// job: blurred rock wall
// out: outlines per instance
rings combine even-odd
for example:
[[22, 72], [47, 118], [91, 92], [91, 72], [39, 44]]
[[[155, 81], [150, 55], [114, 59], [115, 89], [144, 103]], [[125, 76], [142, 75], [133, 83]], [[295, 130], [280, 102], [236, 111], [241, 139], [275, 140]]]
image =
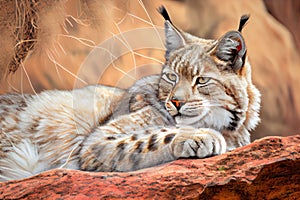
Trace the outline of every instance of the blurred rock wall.
[[[254, 0], [250, 1], [228, 0], [214, 0], [210, 1], [200, 0], [172, 1], [168, 0], [150, 1], [131, 0], [127, 1], [107, 0], [58, 0], [54, 1], [38, 0], [33, 1], [27, 0], [16, 1], [8, 0], [0, 0], [1, 9], [0, 16], [1, 49], [0, 56], [0, 72], [2, 79], [0, 89], [1, 93], [14, 91], [19, 92], [37, 92], [47, 89], [70, 89], [88, 84], [102, 83], [126, 88], [137, 79], [145, 75], [159, 72], [164, 55], [163, 48], [162, 33], [163, 19], [155, 9], [163, 4], [168, 10], [173, 22], [182, 29], [198, 36], [208, 38], [218, 38], [230, 29], [237, 29], [240, 16], [244, 14], [251, 14], [250, 21], [243, 31], [248, 49], [248, 53], [253, 69], [253, 80], [262, 93], [262, 122], [253, 135], [253, 139], [268, 135], [287, 135], [299, 133], [300, 96], [298, 92], [300, 88], [300, 81], [298, 77], [300, 71], [299, 46], [299, 5], [298, 1], [288, 0]], [[18, 70], [14, 73], [7, 74], [10, 64], [15, 59], [21, 61], [17, 65]], [[108, 48], [110, 51], [103, 50], [102, 47]], [[103, 52], [97, 55], [97, 51]]]

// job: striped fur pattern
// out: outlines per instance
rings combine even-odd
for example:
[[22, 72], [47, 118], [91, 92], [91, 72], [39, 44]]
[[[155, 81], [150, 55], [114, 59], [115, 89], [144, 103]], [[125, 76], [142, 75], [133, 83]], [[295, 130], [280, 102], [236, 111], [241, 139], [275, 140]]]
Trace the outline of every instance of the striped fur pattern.
[[245, 22], [240, 27], [238, 31], [231, 31], [227, 33], [218, 40], [206, 40], [188, 34], [175, 27], [171, 22], [165, 8], [159, 9], [166, 19], [165, 23], [166, 43], [166, 61], [163, 66], [161, 74], [144, 77], [127, 90], [100, 85], [93, 85], [80, 89], [69, 91], [46, 91], [36, 95], [9, 94], [0, 96], [0, 181], [24, 178], [52, 168], [67, 168], [91, 171], [132, 171], [165, 163], [179, 158], [190, 157], [204, 158], [209, 156], [221, 154], [236, 148], [250, 143], [250, 131], [255, 128], [259, 121], [260, 93], [252, 83], [251, 78], [251, 66], [247, 60], [245, 42], [240, 32]]

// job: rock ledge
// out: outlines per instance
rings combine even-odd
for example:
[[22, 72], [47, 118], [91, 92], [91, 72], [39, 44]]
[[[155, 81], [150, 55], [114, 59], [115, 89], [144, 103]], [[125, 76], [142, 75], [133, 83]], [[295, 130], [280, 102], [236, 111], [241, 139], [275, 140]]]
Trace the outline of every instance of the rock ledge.
[[128, 173], [119, 173], [85, 172], [73, 170], [56, 169], [22, 180], [0, 183], [0, 199], [55, 199], [59, 198], [68, 199], [122, 199], [127, 198], [150, 199], [230, 199], [296, 199], [300, 197], [300, 135], [286, 137], [267, 137], [256, 141], [246, 146], [225, 154], [205, 159], [183, 159], [159, 166], [155, 167]]

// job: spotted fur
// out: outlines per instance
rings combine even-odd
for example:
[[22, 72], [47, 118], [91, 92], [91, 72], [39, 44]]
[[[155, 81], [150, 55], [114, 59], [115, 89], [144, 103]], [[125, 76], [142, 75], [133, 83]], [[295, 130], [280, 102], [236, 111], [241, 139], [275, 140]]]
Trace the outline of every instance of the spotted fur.
[[255, 128], [259, 120], [260, 94], [251, 81], [251, 68], [246, 56], [246, 47], [241, 31], [248, 18], [243, 17], [238, 31], [230, 31], [218, 40], [209, 40], [196, 37], [182, 31], [174, 26], [170, 21], [169, 16], [164, 8], [159, 8], [165, 18], [166, 50], [166, 61], [162, 68], [161, 74], [144, 77], [127, 90], [99, 85], [94, 85], [70, 91], [46, 91], [36, 95], [27, 95], [9, 94], [0, 96], [0, 181], [23, 178], [47, 170], [55, 168], [68, 168], [92, 171], [132, 171], [161, 164], [183, 157], [194, 157], [203, 158], [223, 153], [250, 143], [250, 131]]

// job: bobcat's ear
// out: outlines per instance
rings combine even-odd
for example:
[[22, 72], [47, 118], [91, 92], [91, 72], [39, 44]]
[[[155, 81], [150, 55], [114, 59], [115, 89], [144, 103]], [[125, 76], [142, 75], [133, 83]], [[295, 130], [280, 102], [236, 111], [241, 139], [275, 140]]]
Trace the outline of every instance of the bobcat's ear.
[[165, 42], [166, 52], [166, 59], [170, 58], [169, 57], [170, 52], [184, 46], [185, 45], [185, 41], [180, 32], [172, 23], [166, 9], [162, 6], [158, 8], [158, 11], [164, 18], [166, 20], [164, 24], [165, 30], [166, 44]]
[[226, 33], [220, 40], [217, 46], [216, 54], [217, 58], [228, 63], [235, 72], [239, 71], [243, 66], [245, 61], [246, 53], [246, 48], [244, 40], [242, 36], [239, 32], [235, 31], [231, 31], [227, 33]]
[[216, 55], [219, 59], [223, 61], [228, 62], [232, 69], [236, 72], [241, 69], [244, 65], [246, 55], [246, 51], [247, 51], [244, 39], [241, 34], [241, 32], [244, 26], [248, 20], [249, 19], [249, 15], [243, 15], [240, 20], [238, 31], [231, 31], [225, 34], [219, 41], [217, 46]]

